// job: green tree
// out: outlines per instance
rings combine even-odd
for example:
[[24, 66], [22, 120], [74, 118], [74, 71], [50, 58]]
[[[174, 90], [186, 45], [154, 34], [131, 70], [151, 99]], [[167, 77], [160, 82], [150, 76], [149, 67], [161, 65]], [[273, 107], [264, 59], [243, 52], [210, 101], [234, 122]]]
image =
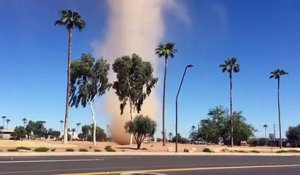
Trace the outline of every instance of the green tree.
[[168, 59], [169, 57], [173, 58], [175, 53], [178, 51], [174, 48], [175, 44], [173, 43], [167, 43], [165, 44], [159, 44], [159, 45], [155, 50], [155, 51], [159, 58], [164, 58], [164, 70], [163, 95], [163, 101], [162, 118], [162, 126], [163, 142], [163, 146], [165, 146], [165, 134], [166, 136], [165, 129], [165, 105], [166, 89], [167, 77]]
[[22, 126], [16, 126], [13, 133], [12, 134], [12, 135], [15, 140], [19, 140], [25, 138], [26, 136], [26, 132], [24, 127]]
[[72, 55], [72, 48], [73, 30], [74, 28], [78, 28], [80, 32], [85, 26], [85, 22], [81, 17], [78, 12], [77, 12], [70, 10], [61, 10], [60, 15], [60, 19], [55, 21], [55, 25], [59, 25], [66, 26], [66, 27], [68, 31], [68, 58], [67, 77], [67, 87], [66, 98], [65, 113], [65, 117], [64, 136], [63, 143], [67, 143], [68, 140], [67, 137], [68, 119], [69, 121], [68, 113], [69, 105], [70, 85], [70, 70]]
[[142, 143], [146, 137], [152, 137], [154, 134], [156, 130], [156, 122], [151, 119], [148, 116], [138, 115], [132, 120], [134, 121], [128, 121], [125, 125], [125, 131], [133, 135], [136, 141], [137, 145], [137, 149], [140, 149]]
[[[130, 115], [131, 122], [133, 119], [133, 112], [140, 113], [142, 105], [147, 96], [150, 96], [151, 90], [155, 85], [158, 79], [153, 77], [153, 69], [151, 63], [143, 61], [137, 54], [132, 54], [132, 56], [125, 56], [116, 59], [113, 65], [113, 69], [117, 76], [117, 80], [113, 83], [113, 87], [116, 91], [117, 96], [118, 96], [121, 103], [120, 105], [121, 115], [122, 115], [125, 107], [127, 103], [129, 103]], [[130, 140], [130, 144], [132, 144], [132, 134]]]
[[[208, 112], [208, 118], [200, 121], [200, 127], [198, 133], [198, 138], [201, 138], [209, 142], [216, 143], [218, 143], [222, 139], [226, 144], [228, 140], [230, 140], [231, 135], [229, 130], [228, 129], [231, 125], [231, 124], [228, 119], [229, 113], [228, 115], [228, 110], [223, 108], [224, 107], [220, 106], [212, 109]], [[249, 124], [246, 123], [246, 119], [243, 116], [241, 111], [237, 111], [239, 112], [233, 112], [233, 119], [234, 133], [233, 131], [234, 144], [238, 145], [241, 141], [246, 140], [248, 140], [249, 137], [253, 136], [254, 130], [253, 126]]]
[[284, 75], [287, 75], [288, 74], [285, 70], [277, 69], [270, 73], [272, 75], [268, 78], [271, 79], [277, 79], [277, 96], [278, 110], [279, 126], [279, 135], [280, 139], [279, 141], [280, 149], [282, 148], [282, 144], [281, 129], [281, 120], [280, 103], [280, 77]]
[[44, 125], [47, 122], [43, 121], [36, 121], [36, 122], [29, 120], [28, 124], [27, 124], [25, 129], [26, 133], [30, 139], [31, 135], [32, 137], [32, 134], [38, 137], [43, 137], [45, 135], [46, 131], [46, 129]]
[[91, 126], [89, 125], [86, 125], [82, 126], [82, 130], [81, 128], [82, 132], [82, 135], [85, 140], [87, 140], [87, 139], [91, 132]]
[[237, 59], [235, 58], [229, 58], [223, 62], [225, 63], [218, 66], [222, 69], [222, 72], [227, 72], [229, 73], [230, 85], [230, 121], [231, 127], [230, 125], [231, 130], [230, 134], [231, 134], [230, 138], [231, 142], [231, 146], [233, 146], [233, 139], [234, 141], [233, 134], [233, 128], [234, 130], [233, 121], [233, 115], [232, 98], [233, 98], [232, 91], [232, 77], [233, 73], [238, 73], [240, 71], [240, 67], [239, 64], [235, 63], [237, 62]]
[[71, 95], [70, 102], [71, 106], [75, 106], [76, 108], [80, 105], [84, 107], [89, 104], [91, 110], [94, 127], [93, 134], [93, 144], [96, 145], [96, 121], [94, 109], [93, 105], [96, 97], [104, 94], [111, 86], [107, 79], [109, 69], [109, 65], [106, 60], [102, 59], [96, 61], [91, 54], [82, 54], [81, 59], [74, 61], [71, 65]]
[[[94, 125], [92, 124], [90, 125], [86, 125], [82, 126], [82, 133], [78, 135], [79, 138], [84, 139], [88, 141], [90, 141], [94, 140], [93, 135], [89, 134], [94, 130]], [[103, 141], [107, 140], [107, 136], [103, 129], [97, 126], [96, 127], [96, 140], [99, 141]]]
[[293, 127], [289, 127], [288, 132], [287, 130], [286, 135], [289, 141], [292, 145], [293, 147], [297, 147], [300, 146], [300, 125]]
[[197, 134], [196, 127], [193, 125], [191, 128], [189, 135], [189, 139], [192, 141], [197, 140]]

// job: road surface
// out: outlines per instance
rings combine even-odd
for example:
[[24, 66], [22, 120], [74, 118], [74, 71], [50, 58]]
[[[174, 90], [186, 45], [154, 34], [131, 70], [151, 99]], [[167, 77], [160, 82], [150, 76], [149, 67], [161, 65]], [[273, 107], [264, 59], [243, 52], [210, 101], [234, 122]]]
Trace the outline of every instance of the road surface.
[[191, 175], [195, 174], [204, 175], [266, 175], [270, 174], [275, 175], [280, 175], [284, 174], [293, 175], [299, 175], [300, 169], [300, 156], [218, 156], [178, 156], [175, 155], [171, 156], [72, 156], [18, 157], [0, 157], [0, 174], [12, 174], [23, 175], [27, 174], [34, 175], [63, 174], [83, 173], [84, 174], [101, 174], [109, 172], [124, 173], [126, 174], [126, 171], [133, 171], [143, 170], [143, 171], [163, 174], [186, 175]]

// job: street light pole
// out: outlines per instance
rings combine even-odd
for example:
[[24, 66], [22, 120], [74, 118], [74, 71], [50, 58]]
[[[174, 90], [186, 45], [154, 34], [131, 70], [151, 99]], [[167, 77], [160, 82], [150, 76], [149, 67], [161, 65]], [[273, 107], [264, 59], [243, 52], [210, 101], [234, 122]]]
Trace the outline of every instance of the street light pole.
[[181, 81], [176, 97], [176, 116], [175, 129], [176, 139], [175, 148], [175, 152], [178, 152], [178, 98], [181, 88], [186, 72], [187, 68], [190, 68], [194, 66], [190, 64], [186, 66], [182, 77]]

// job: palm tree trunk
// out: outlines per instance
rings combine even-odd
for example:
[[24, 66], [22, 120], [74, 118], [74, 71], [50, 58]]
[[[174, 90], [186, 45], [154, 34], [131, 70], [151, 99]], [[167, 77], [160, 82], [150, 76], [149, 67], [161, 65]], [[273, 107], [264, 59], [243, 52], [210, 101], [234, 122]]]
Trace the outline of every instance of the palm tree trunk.
[[163, 127], [162, 131], [163, 145], [164, 147], [165, 145], [165, 103], [166, 89], [167, 73], [167, 58], [165, 58], [165, 66], [164, 75], [164, 79], [163, 94], [163, 102], [162, 117], [162, 126], [163, 124], [162, 128]]
[[63, 142], [65, 145], [68, 141], [68, 130], [67, 132], [69, 117], [68, 118], [69, 107], [69, 103], [70, 85], [70, 68], [71, 64], [72, 46], [72, 36], [73, 28], [69, 28], [68, 46], [68, 59], [67, 76], [67, 88], [66, 97], [65, 114], [64, 131], [64, 137]]
[[282, 148], [282, 144], [281, 129], [281, 120], [280, 105], [280, 78], [278, 78], [278, 90], [277, 94], [278, 93], [277, 97], [278, 105], [278, 110], [279, 124], [279, 143], [280, 149]]
[[267, 127], [265, 127], [265, 147], [267, 144], [267, 140], [266, 131]]
[[89, 101], [90, 105], [91, 112], [92, 112], [93, 126], [93, 145], [96, 145], [96, 127], [97, 123], [96, 122], [94, 110], [93, 105], [93, 101]]
[[230, 140], [231, 142], [231, 147], [233, 147], [233, 114], [232, 99], [232, 73], [229, 74], [230, 78], [230, 120], [231, 134]]

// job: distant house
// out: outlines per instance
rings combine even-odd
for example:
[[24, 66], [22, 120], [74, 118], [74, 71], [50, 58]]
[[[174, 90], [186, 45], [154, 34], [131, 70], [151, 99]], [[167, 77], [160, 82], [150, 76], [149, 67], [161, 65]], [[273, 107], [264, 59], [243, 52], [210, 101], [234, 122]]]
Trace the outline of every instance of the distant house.
[[4, 129], [0, 130], [0, 138], [9, 140], [10, 139], [12, 134], [14, 130], [10, 129]]

